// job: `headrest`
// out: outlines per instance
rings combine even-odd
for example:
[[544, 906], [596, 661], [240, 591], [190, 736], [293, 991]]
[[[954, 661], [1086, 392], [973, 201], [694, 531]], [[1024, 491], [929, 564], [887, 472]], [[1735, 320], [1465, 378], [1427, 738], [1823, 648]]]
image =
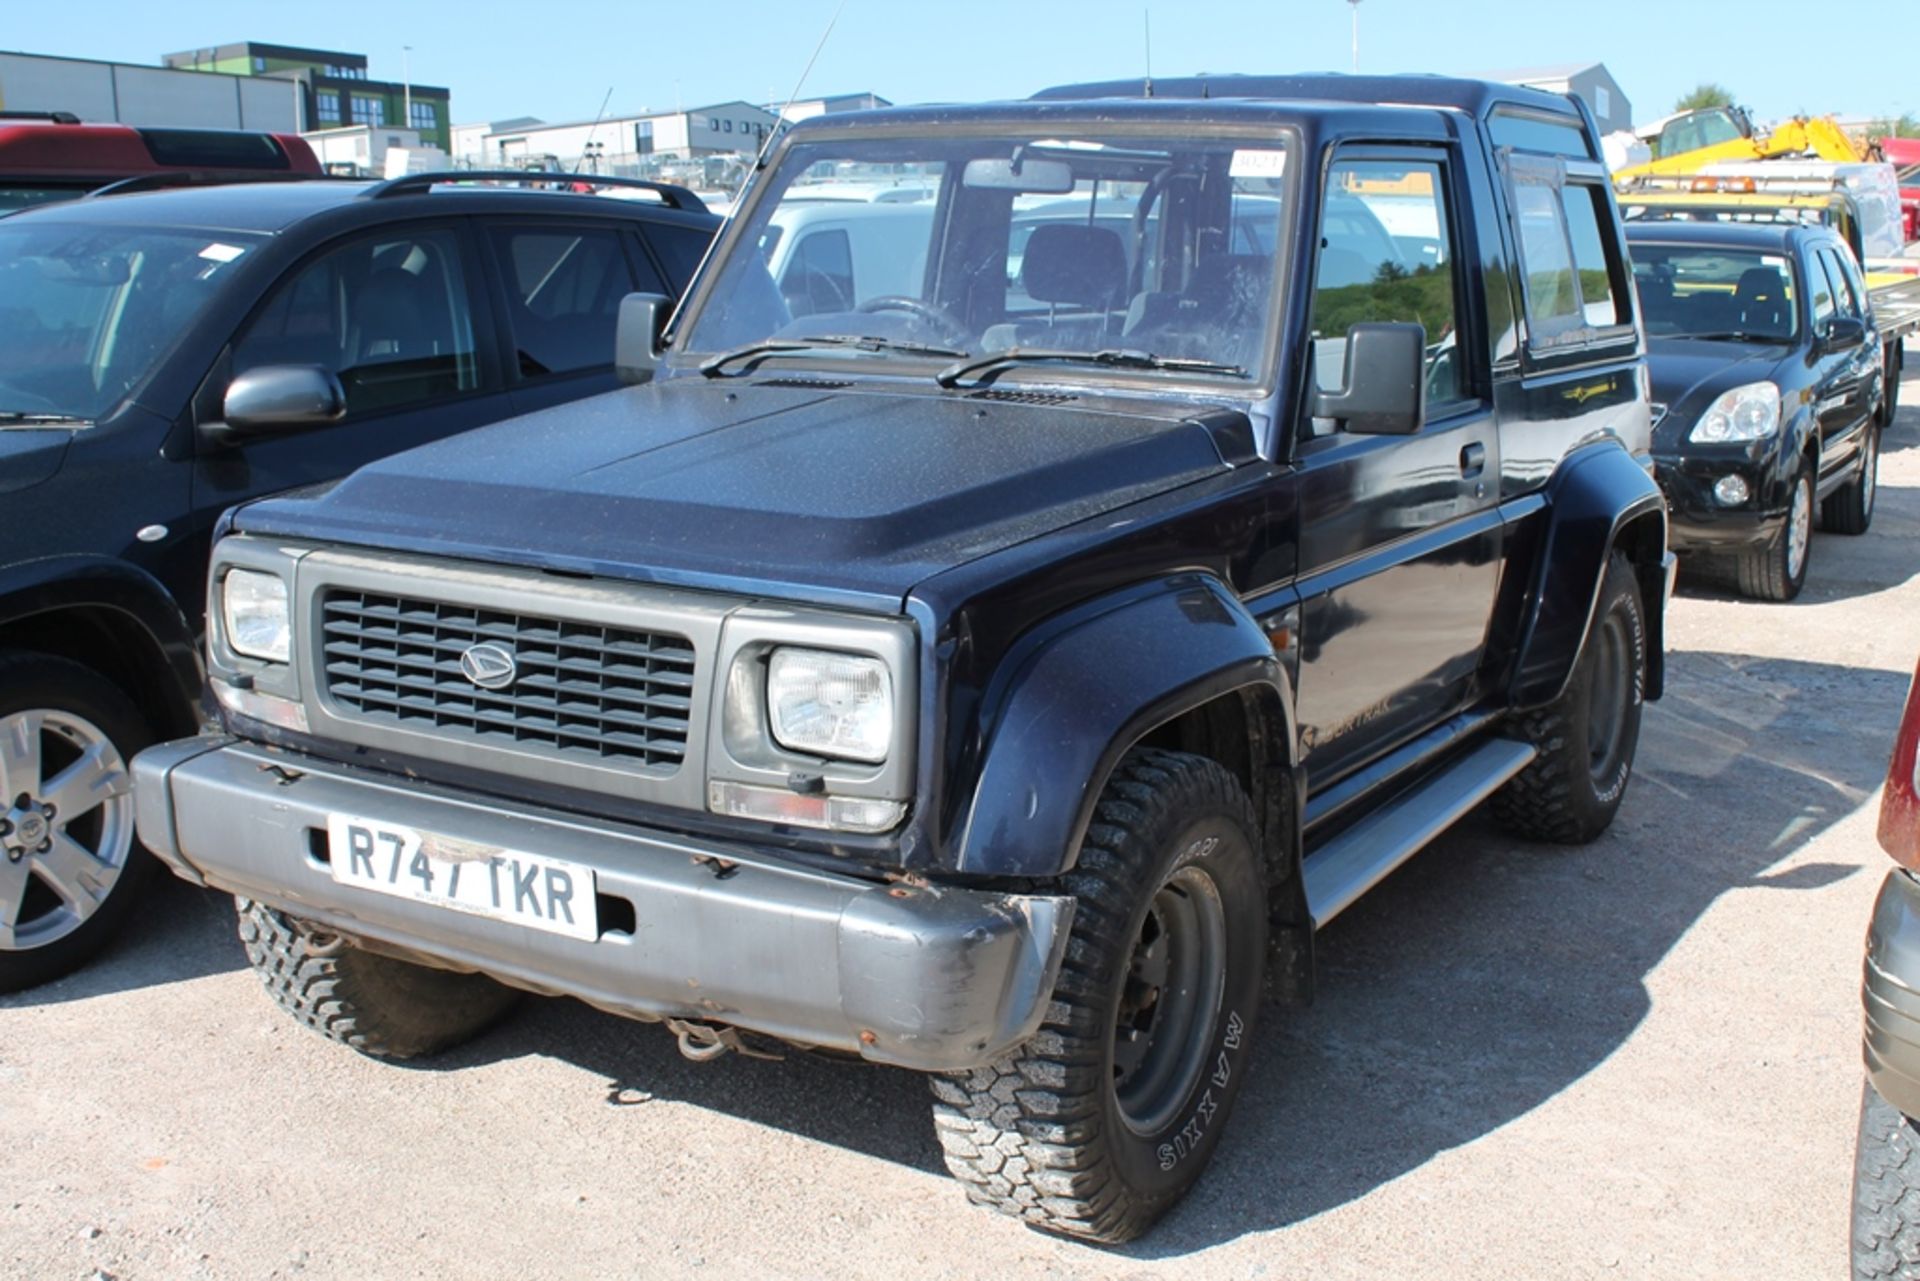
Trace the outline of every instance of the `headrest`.
[[1028, 296], [1038, 301], [1107, 309], [1114, 308], [1126, 292], [1127, 264], [1122, 238], [1111, 229], [1077, 224], [1044, 223], [1036, 227], [1027, 241], [1021, 265], [1021, 282]]
[[1776, 297], [1780, 294], [1782, 283], [1781, 276], [1777, 269], [1766, 267], [1756, 267], [1744, 270], [1736, 288], [1736, 296], [1747, 299], [1766, 297]]

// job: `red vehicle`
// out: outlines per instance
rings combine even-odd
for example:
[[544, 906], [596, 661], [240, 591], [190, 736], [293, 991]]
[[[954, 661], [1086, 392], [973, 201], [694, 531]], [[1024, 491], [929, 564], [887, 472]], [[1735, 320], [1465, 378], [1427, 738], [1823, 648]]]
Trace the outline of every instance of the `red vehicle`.
[[1885, 159], [1895, 167], [1899, 189], [1905, 240], [1909, 243], [1920, 239], [1920, 139], [1887, 137], [1880, 140], [1880, 146]]
[[0, 112], [0, 216], [36, 204], [75, 198], [111, 184], [150, 175], [187, 174], [214, 179], [275, 174], [320, 176], [323, 170], [310, 146], [298, 135], [233, 130], [150, 128], [119, 124], [84, 124], [69, 113]]

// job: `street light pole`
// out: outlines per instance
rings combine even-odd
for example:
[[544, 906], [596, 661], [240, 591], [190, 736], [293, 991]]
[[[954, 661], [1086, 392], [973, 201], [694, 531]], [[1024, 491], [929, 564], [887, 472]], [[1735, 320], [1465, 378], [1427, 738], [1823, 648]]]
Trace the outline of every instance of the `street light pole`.
[[403, 105], [404, 127], [410, 128], [414, 127], [411, 108], [410, 60], [411, 45], [403, 45]]
[[1354, 74], [1359, 73], [1359, 30], [1358, 13], [1361, 0], [1348, 0], [1350, 7], [1352, 24], [1351, 47], [1351, 67]]

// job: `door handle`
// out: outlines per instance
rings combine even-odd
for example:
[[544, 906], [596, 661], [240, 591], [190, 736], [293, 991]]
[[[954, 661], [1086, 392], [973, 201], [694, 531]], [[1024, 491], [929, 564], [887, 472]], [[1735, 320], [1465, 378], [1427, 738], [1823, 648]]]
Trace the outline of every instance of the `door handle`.
[[1469, 443], [1460, 450], [1460, 467], [1463, 477], [1472, 478], [1480, 475], [1484, 472], [1486, 452], [1484, 445], [1477, 443]]

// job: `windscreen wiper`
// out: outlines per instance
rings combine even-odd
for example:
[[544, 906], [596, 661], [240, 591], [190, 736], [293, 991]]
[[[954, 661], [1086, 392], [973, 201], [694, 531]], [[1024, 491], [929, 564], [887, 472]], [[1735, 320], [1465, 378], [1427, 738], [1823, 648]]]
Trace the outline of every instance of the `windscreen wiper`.
[[13, 426], [70, 425], [89, 425], [92, 420], [84, 417], [66, 414], [35, 411], [20, 411], [0, 410], [0, 427]]
[[1692, 333], [1674, 336], [1701, 341], [1730, 341], [1756, 343], [1784, 343], [1790, 341], [1788, 337], [1748, 331], [1723, 331], [1704, 333]]
[[1245, 376], [1246, 370], [1242, 366], [1198, 358], [1160, 356], [1149, 352], [1126, 349], [1104, 349], [1096, 351], [1015, 347], [960, 361], [941, 370], [935, 378], [942, 387], [954, 388], [970, 375], [1008, 364], [1027, 362], [1063, 362], [1089, 364], [1112, 368], [1149, 369]]
[[880, 352], [964, 359], [969, 353], [955, 348], [909, 342], [874, 336], [852, 335], [823, 335], [799, 339], [772, 339], [750, 344], [712, 356], [700, 364], [699, 369], [704, 376], [711, 378], [727, 376], [727, 366], [747, 361], [740, 371], [743, 375], [767, 357], [816, 349], [849, 349], [867, 352]]

